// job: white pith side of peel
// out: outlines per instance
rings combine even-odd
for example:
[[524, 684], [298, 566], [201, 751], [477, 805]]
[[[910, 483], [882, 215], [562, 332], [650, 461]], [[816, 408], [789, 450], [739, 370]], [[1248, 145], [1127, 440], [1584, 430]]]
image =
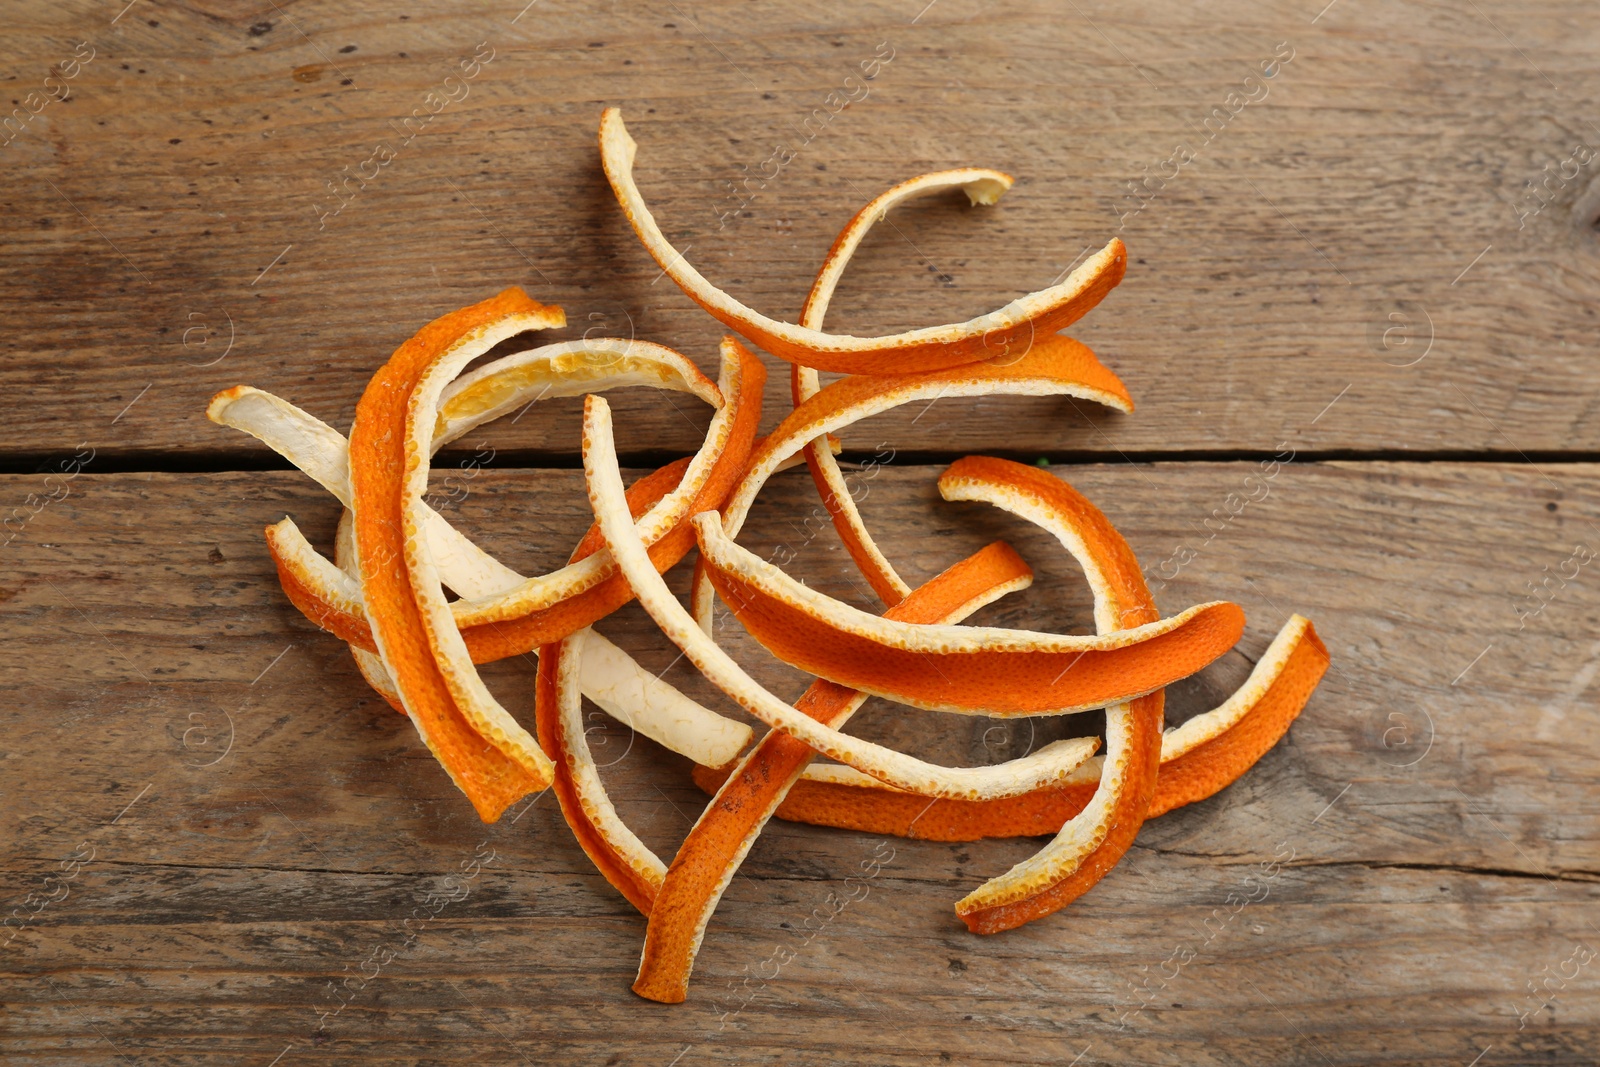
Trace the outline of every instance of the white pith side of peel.
[[600, 124], [599, 143], [603, 168], [619, 203], [642, 244], [666, 274], [683, 290], [693, 293], [722, 322], [742, 331], [752, 329], [774, 335], [815, 355], [810, 365], [825, 366], [825, 357], [832, 355], [873, 354], [931, 344], [958, 342], [1015, 328], [1076, 298], [1113, 265], [1121, 254], [1120, 243], [1114, 238], [1074, 270], [1063, 282], [1021, 297], [992, 312], [963, 322], [925, 328], [879, 337], [834, 334], [774, 320], [741, 303], [705, 279], [665, 237], [644, 200], [632, 173], [638, 145], [627, 131], [618, 108], [606, 108]]

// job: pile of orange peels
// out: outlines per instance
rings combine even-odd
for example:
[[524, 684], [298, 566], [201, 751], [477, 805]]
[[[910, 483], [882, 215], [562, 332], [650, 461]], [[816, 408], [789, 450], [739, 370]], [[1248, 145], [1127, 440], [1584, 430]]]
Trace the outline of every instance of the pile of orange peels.
[[[571, 830], [599, 870], [649, 921], [635, 991], [653, 1001], [681, 1002], [710, 914], [769, 817], [940, 841], [1053, 834], [1040, 852], [958, 900], [955, 911], [975, 933], [1002, 932], [1054, 912], [1086, 892], [1122, 858], [1145, 819], [1212, 795], [1242, 775], [1287, 731], [1329, 664], [1309, 620], [1294, 615], [1266, 650], [1243, 688], [1219, 707], [1163, 732], [1163, 690], [1232, 649], [1245, 625], [1239, 606], [1218, 601], [1160, 617], [1132, 550], [1099, 509], [1053, 474], [1005, 460], [970, 456], [951, 465], [937, 481], [945, 500], [986, 502], [1044, 528], [1080, 563], [1095, 596], [1095, 636], [959, 625], [973, 611], [1031, 583], [1032, 570], [1008, 545], [996, 542], [912, 589], [873, 540], [843, 480], [832, 433], [909, 401], [994, 394], [1066, 395], [1132, 411], [1126, 387], [1083, 345], [1056, 332], [1089, 312], [1123, 277], [1127, 252], [1115, 238], [1058, 284], [966, 322], [868, 338], [824, 332], [825, 313], [846, 266], [872, 225], [905, 200], [960, 189], [975, 204], [993, 204], [1012, 182], [996, 170], [964, 169], [924, 175], [892, 188], [860, 210], [832, 245], [796, 324], [769, 319], [714, 287], [664, 238], [631, 176], [636, 147], [615, 108], [605, 111], [598, 135], [605, 174], [633, 230], [667, 276], [728, 329], [790, 364], [794, 409], [769, 436], [757, 439], [765, 368], [734, 335], [723, 338], [717, 383], [677, 351], [639, 340], [589, 339], [543, 345], [465, 369], [506, 338], [565, 325], [564, 314], [513, 289], [430, 322], [379, 368], [359, 401], [349, 439], [290, 403], [243, 385], [215, 396], [208, 417], [258, 437], [328, 489], [345, 507], [331, 562], [286, 518], [265, 532], [285, 593], [310, 620], [349, 643], [367, 681], [403, 714], [483, 819], [492, 822], [519, 798], [552, 787]], [[430, 458], [439, 447], [540, 398], [586, 394], [582, 456], [595, 521], [559, 571], [526, 578], [478, 548], [426, 503]], [[984, 767], [944, 767], [850, 735], [842, 727], [870, 695], [920, 709], [1004, 718], [1105, 709], [1105, 737], [1057, 741], [1019, 759]], [[696, 764], [694, 779], [713, 798], [668, 866], [618, 818], [585, 740], [581, 698]], [[743, 521], [769, 476], [802, 458], [850, 555], [886, 608], [876, 616], [819, 593], [736, 543]], [[627, 385], [679, 391], [702, 399], [714, 413], [700, 450], [623, 488], [604, 391]], [[709, 681], [770, 730], [756, 742], [748, 725], [705, 708], [641, 667], [590, 627], [634, 598]], [[712, 638], [713, 595], [768, 652], [818, 679], [791, 705], [749, 676]], [[474, 664], [537, 651], [536, 737], [495, 701]], [[660, 576], [697, 549], [687, 610]], [[819, 369], [845, 375], [824, 388]]]

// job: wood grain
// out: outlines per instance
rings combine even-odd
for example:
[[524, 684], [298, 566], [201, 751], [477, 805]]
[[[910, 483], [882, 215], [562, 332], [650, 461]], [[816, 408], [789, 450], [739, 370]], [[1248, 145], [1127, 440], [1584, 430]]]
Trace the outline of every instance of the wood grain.
[[[1593, 368], [1600, 261], [1596, 164], [1569, 163], [1576, 145], [1600, 143], [1584, 103], [1600, 92], [1600, 30], [1580, 0], [1452, 6], [1295, 2], [1163, 4], [1148, 14], [1110, 5], [901, 0], [786, 8], [725, 3], [632, 11], [609, 5], [470, 3], [404, 13], [382, 5], [195, 0], [136, 4], [120, 15], [77, 1], [20, 6], [0, 47], [17, 102], [85, 41], [94, 56], [1, 150], [10, 180], [0, 192], [6, 356], [0, 364], [0, 449], [22, 467], [87, 444], [130, 463], [176, 453], [208, 465], [261, 460], [260, 449], [203, 421], [205, 399], [239, 381], [280, 392], [342, 428], [371, 370], [423, 321], [515, 283], [570, 310], [569, 332], [631, 333], [679, 347], [709, 367], [719, 332], [650, 262], [626, 229], [600, 178], [593, 138], [602, 106], [622, 105], [641, 146], [639, 176], [668, 233], [712, 279], [762, 311], [793, 317], [829, 240], [855, 209], [889, 184], [930, 168], [1000, 166], [1020, 179], [1001, 206], [983, 212], [940, 201], [908, 209], [868, 242], [835, 304], [834, 327], [862, 333], [964, 319], [1054, 280], [1086, 249], [1118, 233], [1132, 250], [1128, 281], [1075, 331], [1125, 377], [1141, 409], [1128, 419], [1059, 400], [947, 403], [935, 419], [904, 411], [848, 439], [859, 452], [888, 437], [921, 454], [997, 448], [1031, 455], [1267, 451], [1298, 430], [1316, 450], [1527, 453], [1600, 450]], [[576, 453], [576, 417], [527, 418], [505, 431], [504, 447], [544, 464]], [[691, 449], [705, 416], [634, 399], [621, 408], [660, 452]], [[419, 132], [401, 125], [482, 45], [493, 56]], [[727, 186], [757, 173], [780, 142], [795, 156], [737, 215]], [[335, 217], [328, 183], [358, 172], [373, 176]], [[845, 84], [882, 45], [894, 55], [870, 83]], [[1244, 83], [1281, 48], [1292, 58], [1264, 82]], [[1149, 175], [1142, 208], [1128, 216], [1127, 184]], [[832, 91], [866, 96], [831, 116]], [[1183, 145], [1193, 162], [1163, 165]], [[784, 409], [774, 381], [768, 418]]]
[[[1595, 546], [1600, 545], [1598, 306], [1600, 33], [1590, 4], [1289, 2], [732, 4], [468, 3], [414, 7], [314, 0], [13, 3], [0, 44], [10, 121], [0, 114], [0, 317], [0, 754], [0, 1058], [8, 1064], [584, 1063], [1477, 1065], [1593, 1063], [1600, 1030], [1600, 893]], [[615, 104], [640, 143], [639, 180], [667, 235], [715, 282], [763, 312], [792, 318], [834, 233], [864, 201], [912, 173], [959, 165], [998, 166], [1019, 180], [994, 209], [933, 200], [901, 210], [864, 245], [835, 300], [829, 328], [864, 334], [969, 318], [1052, 281], [1114, 234], [1129, 244], [1128, 280], [1073, 331], [1125, 379], [1139, 407], [1127, 417], [1062, 400], [954, 400], [889, 414], [846, 432], [852, 489], [904, 575], [916, 582], [996, 537], [1011, 541], [1039, 571], [1035, 587], [985, 610], [978, 622], [1090, 631], [1083, 578], [1048, 537], [990, 510], [936, 499], [937, 462], [969, 452], [1049, 458], [1129, 536], [1167, 613], [1216, 597], [1239, 601], [1251, 620], [1238, 650], [1169, 693], [1171, 723], [1223, 700], [1292, 610], [1314, 618], [1335, 666], [1287, 738], [1220, 796], [1148, 823], [1122, 865], [1061, 915], [991, 939], [966, 934], [950, 905], [1041, 842], [914, 843], [773, 822], [757, 843], [710, 926], [687, 1004], [668, 1009], [630, 993], [644, 923], [595, 873], [546, 797], [487, 827], [333, 639], [308, 625], [278, 591], [260, 529], [288, 513], [326, 546], [337, 505], [254, 443], [203, 420], [206, 399], [240, 381], [275, 391], [344, 430], [371, 371], [426, 320], [514, 284], [570, 313], [560, 337], [630, 335], [670, 344], [711, 370], [719, 331], [643, 254], [607, 193], [593, 142], [601, 108]], [[449, 516], [507, 562], [531, 573], [557, 565], [586, 524], [575, 399], [499, 422], [438, 463], [468, 491]], [[705, 800], [675, 757], [590, 710], [593, 743], [624, 818], [668, 857]], [[1093, 715], [1006, 725], [871, 703], [851, 728], [947, 764], [984, 764], [1099, 728]], [[826, 592], [872, 608], [802, 474], [774, 480], [741, 540]], [[625, 391], [613, 395], [620, 451], [640, 465], [694, 449], [707, 412]], [[600, 627], [643, 663], [711, 706], [727, 706], [631, 606]], [[720, 636], [762, 682], [791, 697], [806, 684], [724, 621]], [[533, 662], [483, 668], [507, 708], [531, 719]], [[870, 857], [883, 863], [862, 898], [824, 919]], [[772, 360], [766, 426], [788, 409], [785, 369]]]
[[[592, 870], [547, 798], [491, 827], [479, 823], [400, 718], [364, 687], [340, 643], [310, 627], [278, 592], [258, 531], [287, 512], [326, 544], [337, 505], [297, 473], [79, 476], [8, 545], [0, 619], [6, 773], [0, 899], [18, 905], [82, 845], [94, 857], [0, 954], [8, 991], [0, 1046], [13, 1063], [291, 1063], [328, 1055], [342, 1062], [851, 1063], [1469, 1063], [1582, 1063], [1600, 1038], [1592, 963], [1519, 1031], [1528, 989], [1599, 938], [1600, 814], [1593, 797], [1596, 602], [1586, 571], [1518, 629], [1522, 586], [1594, 539], [1596, 465], [1291, 463], [1206, 545], [1193, 530], [1258, 467], [1251, 463], [1058, 466], [1117, 522], [1154, 576], [1180, 542], [1198, 551], [1157, 594], [1164, 611], [1216, 596], [1238, 600], [1251, 618], [1241, 649], [1174, 696], [1173, 721], [1210, 704], [1237, 681], [1291, 609], [1313, 617], [1336, 666], [1284, 743], [1220, 796], [1149, 823], [1126, 862], [1063, 914], [994, 939], [965, 934], [949, 907], [965, 890], [1028, 854], [1038, 841], [923, 844], [775, 823], [763, 835], [713, 920], [686, 1006], [665, 1009], [629, 992], [643, 922]], [[1036, 586], [987, 610], [989, 622], [1089, 630], [1089, 602], [1070, 560], [1041, 533], [980, 506], [938, 503], [934, 467], [887, 467], [857, 477], [866, 515], [913, 581], [999, 536], [1038, 568]], [[504, 470], [480, 473], [451, 517], [512, 564], [532, 569], [556, 563], [590, 520], [575, 471]], [[653, 848], [669, 855], [703, 801], [680, 759], [597, 720], [596, 744], [623, 814]], [[794, 571], [820, 590], [870, 603], [831, 536], [803, 537], [812, 488], [798, 472], [775, 479], [742, 540], [754, 550], [795, 549]], [[1093, 721], [990, 733], [982, 720], [878, 709], [862, 729], [953, 762], [987, 762]], [[602, 629], [709, 704], [717, 700], [633, 608]], [[810, 936], [805, 921], [887, 847], [894, 851], [866, 894]], [[485, 669], [490, 683], [515, 714], [530, 715], [532, 665], [518, 660]], [[490, 849], [494, 858], [407, 943], [406, 917]], [[800, 687], [727, 625], [734, 653], [779, 693]], [[766, 963], [780, 946], [797, 953], [775, 976]], [[359, 987], [342, 1009], [329, 982]], [[11, 476], [12, 492], [44, 481]]]

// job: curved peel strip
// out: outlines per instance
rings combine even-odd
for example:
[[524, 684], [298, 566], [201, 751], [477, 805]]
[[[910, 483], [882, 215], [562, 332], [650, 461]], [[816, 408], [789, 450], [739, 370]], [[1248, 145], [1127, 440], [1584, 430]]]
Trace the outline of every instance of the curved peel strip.
[[616, 197], [637, 236], [661, 268], [689, 297], [722, 323], [781, 359], [823, 370], [854, 374], [899, 374], [953, 367], [1013, 352], [1070, 325], [1098, 304], [1122, 278], [1126, 265], [1126, 250], [1117, 237], [1089, 258], [1062, 283], [1022, 297], [993, 312], [965, 322], [870, 338], [833, 334], [773, 320], [745, 306], [711, 284], [665, 238], [644, 201], [631, 172], [638, 147], [623, 125], [620, 109], [607, 108], [600, 122], [599, 143], [603, 167]]
[[[1091, 888], [1125, 853], [1142, 825], [1156, 782], [1160, 759], [1164, 689], [1106, 709], [1106, 751], [1099, 786], [1082, 811], [1067, 821], [1045, 849], [956, 902], [956, 912], [973, 932], [990, 933], [1010, 929], [1055, 911]], [[971, 456], [950, 466], [939, 479], [940, 494], [947, 500], [977, 500], [1002, 508], [1050, 531], [1080, 563], [1094, 595], [1097, 630], [1103, 633], [1146, 624], [1158, 616], [1133, 550], [1101, 512], [1066, 483], [1044, 471], [1003, 460]]]
[[[733, 770], [682, 844], [655, 899], [634, 991], [651, 1000], [675, 1003], [685, 999], [690, 973], [711, 914], [759, 833], [814, 754], [807, 744], [774, 729]], [[897, 619], [914, 622], [954, 622], [1010, 591], [1029, 585], [1033, 573], [1008, 545], [996, 543], [944, 571], [888, 611]], [[796, 702], [796, 708], [832, 728], [840, 728], [865, 700], [865, 694], [820, 679]], [[1085, 742], [1085, 759], [1093, 749], [1093, 742]]]
[[418, 732], [485, 821], [494, 821], [515, 800], [548, 785], [553, 768], [532, 737], [492, 698], [477, 675], [451, 613], [423, 535], [422, 499], [427, 490], [427, 467], [439, 390], [471, 360], [517, 332], [563, 325], [563, 313], [532, 301], [518, 289], [508, 289], [494, 298], [436, 319], [403, 345], [374, 376], [359, 402], [349, 445], [352, 498], [363, 593], [374, 640]]
[[[643, 541], [653, 548], [666, 541], [662, 554], [681, 548], [668, 568], [687, 553], [692, 535], [684, 524], [691, 512], [714, 506], [727, 495], [739, 466], [738, 457], [747, 455], [754, 442], [766, 372], [756, 358], [730, 337], [722, 345], [721, 395], [726, 398], [714, 416], [705, 438], [684, 472], [681, 481], [637, 519]], [[528, 614], [551, 607], [609, 582], [613, 587], [609, 600], [615, 600], [624, 586], [608, 553], [597, 548], [550, 574], [524, 581], [519, 587], [461, 606], [459, 617], [464, 626], [498, 621], [521, 625]], [[628, 600], [625, 595], [608, 612]]]
[[[1065, 395], [1088, 399], [1128, 413], [1133, 403], [1121, 381], [1084, 345], [1066, 336], [1040, 338], [1025, 355], [1012, 362], [977, 364], [954, 369], [886, 378], [855, 376], [833, 382], [794, 410], [760, 443], [721, 515], [729, 537], [737, 537], [755, 500], [769, 478], [792, 457], [817, 438], [855, 422], [908, 403], [953, 397], [995, 395]], [[710, 598], [709, 578], [699, 569], [692, 591], [697, 619]]]
[[329, 561], [313, 548], [289, 517], [265, 529], [267, 546], [278, 573], [280, 584], [288, 598], [311, 622], [358, 649], [374, 655], [377, 650], [367, 618], [365, 600], [359, 579]]
[[[1146, 817], [1150, 819], [1216, 794], [1238, 779], [1281, 739], [1305, 705], [1329, 663], [1328, 655], [1309, 620], [1297, 615], [1284, 625], [1243, 686], [1221, 706], [1196, 716], [1163, 736], [1161, 767]], [[863, 832], [949, 842], [1056, 834], [1065, 822], [1083, 810], [1098, 786], [1102, 765], [1098, 758], [1087, 761], [1061, 786], [1019, 797], [977, 802], [934, 800], [891, 789], [848, 766], [815, 765], [808, 767], [774, 814], [781, 819]], [[706, 764], [694, 768], [694, 779], [707, 793], [715, 793], [728, 776], [728, 768]]]
[[565, 819], [577, 840], [603, 876], [642, 913], [649, 916], [658, 889], [666, 872], [666, 865], [621, 821], [603, 785], [586, 739], [579, 686], [583, 649], [589, 630], [580, 632], [540, 649], [536, 696], [536, 720], [541, 742], [551, 754], [556, 768], [552, 784]]
[[[925, 174], [892, 187], [858, 212], [834, 240], [802, 309], [799, 325], [821, 331], [835, 290], [850, 260], [872, 227], [894, 207], [909, 200], [961, 188], [972, 205], [993, 205], [1014, 182], [1005, 173], [976, 167]], [[911, 590], [874, 542], [862, 521], [847, 483], [833, 455], [839, 450], [837, 438], [826, 435], [808, 443], [803, 454], [815, 485], [843, 544], [874, 590], [887, 606], [897, 603]], [[796, 363], [791, 365], [791, 390], [794, 407], [798, 407], [821, 389], [817, 370]]]
[[1223, 602], [1193, 607], [1178, 615], [1131, 627], [1104, 629], [1099, 636], [1073, 636], [989, 627], [922, 625], [874, 616], [807, 587], [727, 538], [715, 512], [694, 517], [702, 556], [713, 586], [747, 631], [779, 659], [811, 674], [922, 709], [996, 716], [1046, 714], [1093, 709], [1144, 694], [1194, 673], [1229, 650], [1243, 633], [1244, 615], [1237, 605]]
[[439, 445], [454, 440], [478, 426], [519, 409], [531, 401], [574, 396], [632, 386], [691, 393], [715, 409], [722, 406], [722, 394], [691, 360], [669, 347], [637, 339], [590, 338], [556, 343], [502, 357], [460, 376], [447, 387], [443, 395], [435, 443]]
[[1065, 776], [1079, 761], [1074, 742], [1056, 742], [1024, 758], [991, 767], [965, 768], [943, 767], [827, 728], [764, 689], [710, 639], [672, 594], [651, 563], [628, 518], [607, 405], [602, 396], [586, 397], [583, 442], [585, 471], [592, 505], [607, 543], [643, 607], [672, 642], [679, 647], [707, 679], [762, 721], [800, 739], [821, 753], [896, 786], [937, 796], [979, 798], [1020, 794]]
[[1246, 683], [1221, 706], [1187, 721], [1163, 737], [1161, 770], [1148, 818], [1212, 796], [1240, 777], [1281, 739], [1304, 707], [1330, 663], [1328, 652], [1308, 618], [1296, 614], [1285, 624], [1256, 665]]
[[351, 501], [347, 439], [344, 435], [298, 407], [270, 393], [245, 385], [238, 385], [214, 394], [207, 407], [207, 418], [216, 424], [239, 430], [257, 438], [320, 484], [348, 507]]

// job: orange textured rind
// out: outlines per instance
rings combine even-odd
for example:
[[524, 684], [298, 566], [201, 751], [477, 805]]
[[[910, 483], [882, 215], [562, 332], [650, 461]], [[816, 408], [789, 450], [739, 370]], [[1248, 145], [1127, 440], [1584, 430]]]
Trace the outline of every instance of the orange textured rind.
[[436, 320], [400, 347], [369, 384], [358, 405], [349, 445], [352, 507], [363, 596], [374, 642], [418, 733], [485, 821], [494, 822], [512, 802], [548, 786], [553, 768], [535, 741], [490, 695], [474, 671], [422, 537], [419, 506], [427, 490], [425, 465], [439, 387], [472, 359], [519, 332], [564, 325], [562, 312], [537, 304], [516, 288]]
[[1169, 618], [1104, 631], [1098, 636], [1074, 636], [990, 627], [921, 625], [873, 615], [811, 589], [727, 538], [716, 513], [695, 516], [701, 556], [713, 586], [745, 629], [781, 661], [817, 676], [921, 709], [995, 716], [1051, 714], [1088, 710], [1148, 693], [1198, 671], [1231, 649], [1243, 632], [1244, 615], [1237, 605], [1224, 602], [1195, 606]]

